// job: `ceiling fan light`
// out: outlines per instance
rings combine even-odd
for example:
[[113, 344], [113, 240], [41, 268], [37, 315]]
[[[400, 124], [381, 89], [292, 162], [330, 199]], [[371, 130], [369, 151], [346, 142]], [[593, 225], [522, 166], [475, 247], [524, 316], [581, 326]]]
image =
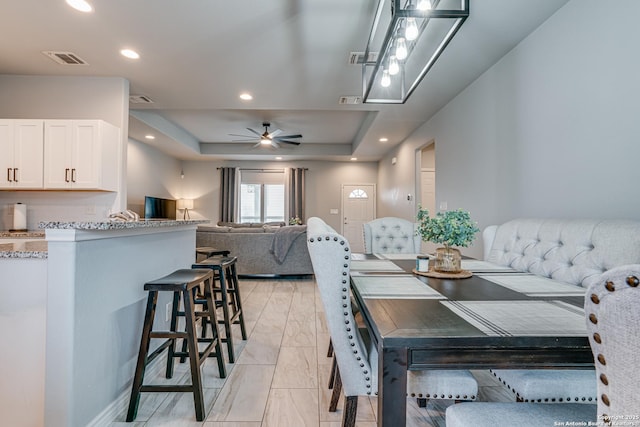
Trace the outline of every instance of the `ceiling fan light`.
[[263, 145], [267, 145], [271, 144], [271, 140], [265, 137], [262, 137], [260, 141], [261, 144]]

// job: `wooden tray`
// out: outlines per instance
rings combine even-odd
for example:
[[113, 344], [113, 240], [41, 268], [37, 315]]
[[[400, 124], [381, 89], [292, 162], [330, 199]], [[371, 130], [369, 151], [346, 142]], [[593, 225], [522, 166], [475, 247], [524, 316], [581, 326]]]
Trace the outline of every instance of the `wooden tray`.
[[439, 272], [432, 270], [426, 272], [422, 272], [418, 271], [415, 268], [411, 271], [415, 274], [419, 275], [433, 278], [448, 279], [460, 279], [469, 278], [473, 276], [472, 272], [465, 270], [460, 271], [462, 272], [456, 273], [445, 273]]

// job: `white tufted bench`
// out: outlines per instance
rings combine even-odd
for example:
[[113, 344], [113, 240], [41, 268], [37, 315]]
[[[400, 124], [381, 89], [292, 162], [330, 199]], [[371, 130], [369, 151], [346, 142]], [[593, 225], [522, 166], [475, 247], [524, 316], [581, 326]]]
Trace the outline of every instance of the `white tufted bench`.
[[[623, 220], [555, 219], [516, 219], [497, 226], [489, 226], [483, 231], [484, 257], [486, 261], [586, 288], [600, 281], [603, 274], [607, 271], [620, 266], [640, 263], [640, 222]], [[567, 402], [592, 403], [597, 399], [595, 371], [584, 370], [492, 370], [493, 374], [514, 393], [518, 401], [533, 402]]]
[[417, 224], [401, 218], [393, 217], [382, 217], [364, 224], [363, 225], [364, 243], [365, 253], [420, 253], [421, 237], [417, 233]]

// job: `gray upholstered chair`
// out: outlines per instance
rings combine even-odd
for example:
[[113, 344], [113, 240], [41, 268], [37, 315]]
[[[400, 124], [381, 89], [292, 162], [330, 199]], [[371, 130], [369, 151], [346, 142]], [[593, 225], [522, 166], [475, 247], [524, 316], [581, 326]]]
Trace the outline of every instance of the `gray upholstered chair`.
[[496, 403], [474, 402], [450, 406], [446, 412], [446, 427], [519, 425], [552, 426], [562, 421], [583, 422], [587, 425], [596, 425], [596, 421], [603, 422], [608, 419], [628, 422], [640, 424], [640, 419], [629, 419], [639, 416], [640, 396], [637, 389], [640, 382], [640, 370], [636, 367], [640, 359], [640, 277], [640, 264], [613, 268], [605, 273], [599, 282], [593, 284], [588, 288], [585, 301], [585, 314], [590, 343], [594, 355], [598, 400], [597, 405], [569, 403], [556, 404], [520, 403]]
[[[369, 396], [377, 394], [378, 354], [365, 329], [359, 329], [356, 323], [350, 301], [350, 287], [349, 278], [351, 255], [348, 241], [320, 219], [313, 217], [307, 221], [307, 244], [324, 309], [338, 370], [335, 381], [329, 411], [335, 411], [342, 388], [346, 397], [343, 418], [343, 426], [354, 426], [357, 409], [357, 399], [358, 395]], [[460, 400], [475, 400], [477, 393], [477, 381], [468, 371], [444, 371], [410, 371], [408, 377], [408, 396], [425, 398], [440, 398]]]
[[416, 233], [418, 225], [405, 219], [393, 217], [382, 217], [363, 224], [363, 229], [365, 253], [420, 253], [421, 237]]

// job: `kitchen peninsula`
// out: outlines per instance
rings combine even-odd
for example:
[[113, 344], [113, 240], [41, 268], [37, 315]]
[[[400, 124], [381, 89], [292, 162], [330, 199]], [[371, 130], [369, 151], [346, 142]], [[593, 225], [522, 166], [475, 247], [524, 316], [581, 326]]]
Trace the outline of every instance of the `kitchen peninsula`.
[[[73, 426], [97, 424], [102, 414], [125, 402], [120, 402], [127, 393], [134, 372], [144, 312], [146, 296], [143, 286], [145, 282], [163, 276], [179, 268], [189, 268], [195, 257], [195, 233], [197, 225], [208, 221], [169, 221], [108, 222], [41, 222], [38, 227], [45, 230], [45, 241], [41, 241], [37, 251], [31, 251], [26, 246], [14, 248], [0, 247], [0, 315], [14, 319], [10, 330], [3, 326], [2, 338], [14, 343], [14, 356], [3, 356], [1, 365], [12, 370], [11, 377], [19, 380], [7, 382], [0, 387], [0, 398], [14, 394], [16, 404], [2, 417], [6, 421], [17, 419], [20, 426], [27, 415], [39, 425], [52, 426]], [[165, 323], [164, 305], [170, 301], [168, 297], [158, 302], [158, 322]], [[20, 336], [26, 336], [30, 345], [22, 345]]]

